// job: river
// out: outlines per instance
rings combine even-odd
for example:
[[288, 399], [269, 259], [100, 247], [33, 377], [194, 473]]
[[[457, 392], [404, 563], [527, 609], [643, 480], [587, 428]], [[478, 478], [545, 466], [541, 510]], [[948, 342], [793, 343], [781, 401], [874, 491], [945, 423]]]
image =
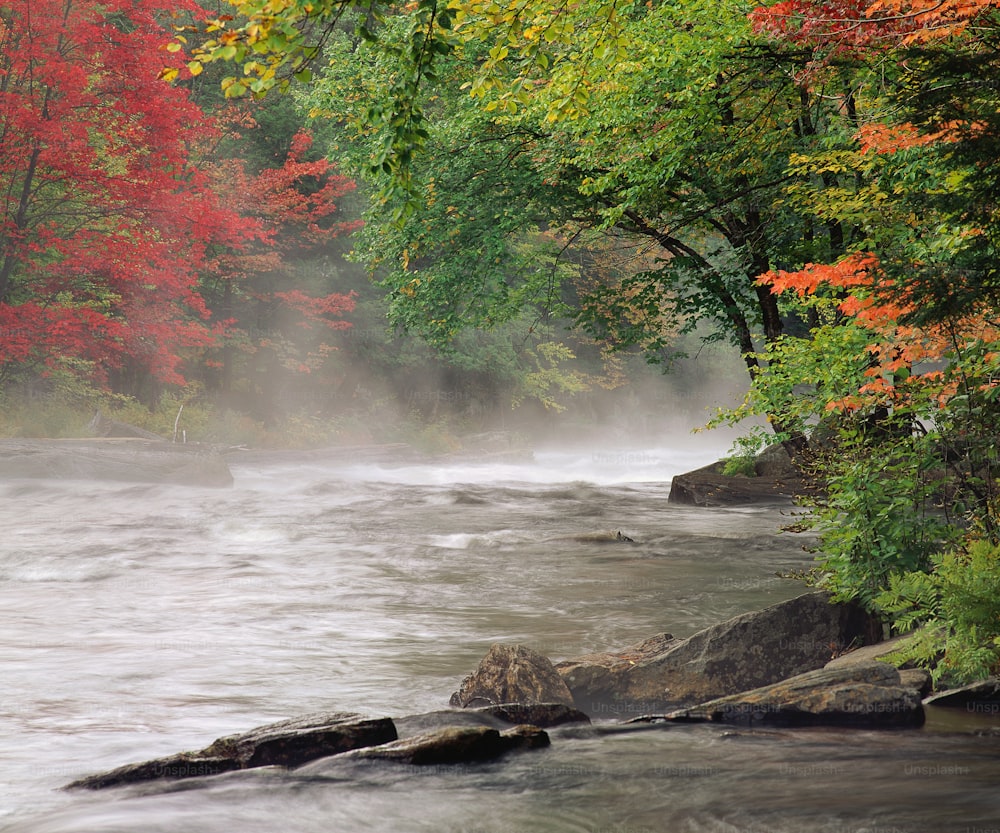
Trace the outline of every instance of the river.
[[[321, 761], [300, 771], [236, 773], [211, 779], [93, 793], [60, 791], [72, 779], [122, 764], [203, 746], [216, 737], [317, 710], [357, 711], [371, 716], [400, 716], [440, 709], [494, 641], [525, 643], [556, 660], [635, 643], [662, 630], [682, 637], [725, 618], [797, 595], [803, 586], [776, 574], [809, 566], [801, 538], [780, 532], [788, 507], [702, 510], [667, 504], [670, 476], [714, 459], [720, 449], [680, 441], [675, 447], [537, 451], [533, 462], [502, 464], [472, 461], [382, 463], [320, 454], [236, 458], [232, 489], [206, 490], [130, 484], [18, 481], [0, 483], [0, 829], [20, 833], [164, 833], [430, 831], [437, 833], [722, 833], [1000, 833], [1000, 744], [997, 739], [950, 731], [937, 716], [922, 731], [729, 731], [716, 725], [623, 729], [610, 722], [552, 730], [553, 747], [478, 766], [449, 768], [347, 767]], [[637, 543], [601, 546], [559, 539], [602, 529], [620, 529]]]

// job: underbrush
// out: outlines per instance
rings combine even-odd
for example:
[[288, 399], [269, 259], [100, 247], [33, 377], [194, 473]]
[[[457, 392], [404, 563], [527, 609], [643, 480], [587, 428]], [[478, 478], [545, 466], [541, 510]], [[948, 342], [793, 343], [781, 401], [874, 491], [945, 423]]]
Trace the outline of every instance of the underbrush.
[[415, 411], [400, 415], [388, 400], [334, 413], [324, 413], [303, 409], [265, 419], [219, 404], [197, 389], [189, 388], [163, 394], [153, 408], [129, 397], [100, 391], [76, 383], [64, 382], [0, 393], [0, 437], [38, 439], [85, 438], [95, 436], [93, 423], [96, 415], [143, 429], [169, 441], [280, 449], [300, 449], [376, 443], [406, 443], [426, 453], [447, 453], [460, 448], [460, 427], [445, 419], [430, 421]]

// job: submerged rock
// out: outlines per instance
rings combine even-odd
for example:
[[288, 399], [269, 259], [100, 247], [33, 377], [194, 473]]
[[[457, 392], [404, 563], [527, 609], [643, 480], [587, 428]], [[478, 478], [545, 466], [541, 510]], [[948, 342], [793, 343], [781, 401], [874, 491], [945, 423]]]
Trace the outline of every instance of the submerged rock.
[[826, 593], [809, 593], [761, 610], [744, 614], [701, 631], [684, 640], [672, 640], [667, 633], [639, 645], [634, 657], [627, 652], [584, 657], [558, 664], [558, 670], [573, 692], [576, 706], [588, 713], [641, 713], [725, 696], [777, 682], [796, 674], [821, 668], [832, 656], [850, 645], [865, 643], [874, 631], [874, 621], [861, 607], [831, 603]]
[[398, 739], [392, 719], [366, 719], [357, 714], [343, 713], [321, 713], [267, 725], [244, 733], [222, 737], [200, 751], [183, 753], [122, 767], [72, 782], [67, 788], [96, 789], [160, 779], [178, 779], [214, 775], [235, 770], [275, 765], [287, 767], [295, 767], [315, 759], [363, 747], [382, 744]]
[[613, 543], [636, 543], [634, 539], [626, 535], [620, 530], [602, 530], [599, 531], [560, 536], [555, 537], [547, 540], [556, 541], [565, 541], [579, 543], [608, 544]]
[[514, 750], [543, 748], [550, 745], [550, 739], [545, 731], [535, 726], [518, 726], [503, 732], [493, 728], [464, 726], [460, 727], [450, 727], [372, 747], [355, 750], [340, 757], [344, 760], [383, 760], [419, 766], [470, 763], [492, 760]]
[[486, 706], [511, 703], [528, 704], [558, 703], [570, 706], [574, 705], [573, 695], [548, 658], [522, 645], [508, 645], [497, 643], [491, 647], [474, 672], [463, 680], [459, 689], [450, 697], [450, 704], [455, 707]]
[[705, 721], [754, 725], [797, 726], [842, 726], [872, 728], [916, 727], [924, 723], [924, 714], [919, 691], [901, 685], [900, 675], [894, 667], [885, 663], [871, 662], [857, 665], [826, 668], [797, 675], [777, 683], [667, 714], [662, 719], [673, 721]]

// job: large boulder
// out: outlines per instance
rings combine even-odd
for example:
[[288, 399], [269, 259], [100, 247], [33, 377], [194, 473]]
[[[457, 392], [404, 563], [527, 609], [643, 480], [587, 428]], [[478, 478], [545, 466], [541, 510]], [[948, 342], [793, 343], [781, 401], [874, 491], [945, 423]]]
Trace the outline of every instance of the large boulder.
[[[850, 646], [872, 641], [878, 624], [858, 605], [832, 604], [827, 593], [812, 592], [755, 612], [744, 614], [701, 631], [684, 640], [670, 640], [666, 634], [656, 638], [634, 657], [624, 655], [621, 662], [584, 657], [559, 664], [558, 669], [574, 694], [576, 706], [587, 713], [633, 714], [697, 703], [774, 683], [794, 675], [823, 667], [830, 658]], [[657, 651], [655, 639], [660, 641], [662, 649]]]
[[556, 703], [570, 706], [574, 704], [573, 695], [548, 658], [522, 645], [508, 645], [497, 643], [491, 647], [474, 672], [463, 680], [459, 689], [450, 697], [450, 704], [457, 707], [484, 706], [513, 703], [528, 704]]
[[419, 766], [470, 763], [492, 760], [514, 750], [545, 748], [551, 743], [546, 731], [534, 726], [518, 726], [502, 732], [490, 727], [478, 726], [458, 727], [450, 727], [372, 747], [356, 750], [341, 756], [340, 760], [382, 760]]
[[871, 662], [861, 664], [819, 669], [792, 677], [774, 684], [715, 700], [665, 715], [663, 719], [674, 721], [706, 721], [748, 725], [796, 726], [842, 726], [872, 728], [916, 727], [924, 723], [924, 714], [919, 691], [903, 685], [896, 669], [887, 663]]
[[766, 447], [754, 457], [754, 470], [757, 477], [766, 477], [789, 480], [796, 480], [800, 478], [800, 473], [783, 445], [779, 443], [775, 443]]
[[398, 739], [397, 731], [391, 718], [366, 719], [357, 714], [343, 713], [321, 713], [267, 725], [245, 733], [222, 737], [200, 751], [183, 753], [135, 764], [126, 765], [110, 771], [82, 778], [69, 784], [68, 788], [97, 789], [160, 779], [180, 779], [218, 774], [235, 770], [269, 766], [295, 767], [312, 760], [363, 747], [382, 744]]
[[85, 479], [89, 480], [157, 483], [206, 487], [224, 487], [232, 485], [233, 477], [224, 457], [213, 447], [194, 443], [184, 444], [138, 438], [109, 438], [104, 439], [29, 440], [25, 439], [0, 440], [0, 478]]
[[89, 432], [95, 437], [112, 438], [140, 438], [162, 442], [165, 438], [155, 433], [137, 426], [111, 419], [98, 411], [88, 425]]
[[797, 474], [749, 477], [745, 476], [729, 476], [723, 473], [724, 463], [717, 462], [687, 473], [675, 475], [672, 479], [668, 502], [678, 504], [706, 507], [716, 507], [787, 502], [808, 490], [808, 483]]

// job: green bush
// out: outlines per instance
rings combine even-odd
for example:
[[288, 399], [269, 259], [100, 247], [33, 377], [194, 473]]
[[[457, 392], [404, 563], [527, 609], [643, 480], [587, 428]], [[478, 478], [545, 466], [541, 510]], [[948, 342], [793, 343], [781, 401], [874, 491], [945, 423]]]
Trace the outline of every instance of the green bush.
[[980, 679], [1000, 672], [1000, 545], [982, 539], [971, 542], [966, 548], [934, 556], [932, 572], [913, 572], [891, 577], [889, 588], [878, 596], [877, 605], [892, 618], [895, 629], [902, 633], [913, 632], [891, 659], [899, 663], [914, 662], [930, 670], [936, 682], [960, 684]]
[[723, 459], [723, 474], [730, 477], [735, 476], [756, 477], [755, 465], [756, 459], [753, 454], [738, 454]]

